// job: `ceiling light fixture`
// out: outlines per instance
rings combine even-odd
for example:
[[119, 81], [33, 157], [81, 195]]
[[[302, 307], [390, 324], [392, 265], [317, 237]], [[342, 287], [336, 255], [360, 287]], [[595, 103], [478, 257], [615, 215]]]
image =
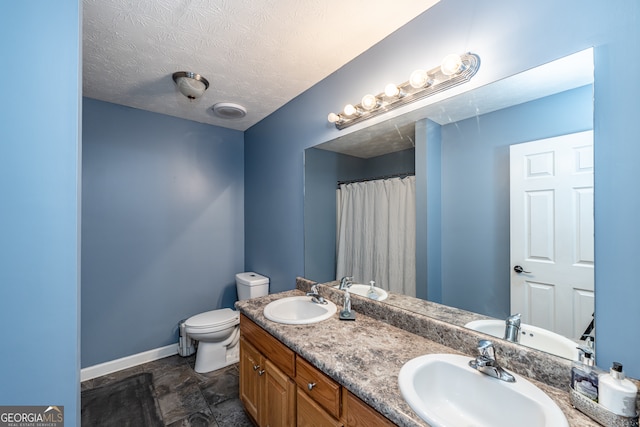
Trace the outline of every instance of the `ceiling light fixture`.
[[194, 100], [202, 96], [209, 86], [207, 79], [200, 75], [192, 72], [182, 71], [173, 73], [172, 77], [180, 92], [190, 100]]
[[348, 104], [341, 113], [330, 113], [327, 118], [329, 122], [334, 124], [340, 130], [367, 119], [389, 111], [393, 109], [438, 93], [467, 82], [475, 75], [480, 65], [480, 57], [473, 53], [466, 53], [462, 55], [452, 54], [445, 57], [440, 65], [429, 70], [417, 70], [411, 73], [409, 80], [399, 85], [391, 83], [386, 86], [384, 92], [377, 95], [365, 95], [360, 104], [354, 105]]

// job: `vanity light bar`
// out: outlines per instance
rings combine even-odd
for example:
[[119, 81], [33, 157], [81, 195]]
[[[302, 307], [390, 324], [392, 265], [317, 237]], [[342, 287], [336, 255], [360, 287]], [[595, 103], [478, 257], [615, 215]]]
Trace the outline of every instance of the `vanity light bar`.
[[339, 130], [413, 102], [443, 91], [467, 82], [475, 75], [480, 65], [480, 59], [478, 55], [473, 53], [466, 53], [462, 55], [452, 54], [444, 58], [441, 65], [429, 70], [415, 70], [410, 76], [409, 80], [399, 85], [391, 83], [386, 86], [384, 91], [376, 95], [368, 94], [363, 97], [361, 103], [356, 105], [349, 104], [345, 106], [342, 112], [328, 114], [328, 121], [336, 126]]

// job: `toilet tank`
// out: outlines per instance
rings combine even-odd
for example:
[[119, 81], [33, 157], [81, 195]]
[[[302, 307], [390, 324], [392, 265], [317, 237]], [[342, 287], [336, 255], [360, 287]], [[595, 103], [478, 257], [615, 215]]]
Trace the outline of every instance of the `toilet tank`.
[[244, 272], [236, 274], [236, 282], [238, 297], [239, 300], [243, 300], [268, 295], [269, 287], [269, 278], [253, 272]]

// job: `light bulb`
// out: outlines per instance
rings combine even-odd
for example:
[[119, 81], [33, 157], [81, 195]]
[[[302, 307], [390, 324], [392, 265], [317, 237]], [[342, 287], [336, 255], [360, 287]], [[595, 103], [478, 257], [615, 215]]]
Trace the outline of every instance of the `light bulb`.
[[374, 95], [368, 94], [363, 97], [361, 101], [361, 105], [364, 110], [370, 111], [376, 108], [379, 104], [378, 100]]
[[357, 110], [352, 104], [348, 104], [344, 106], [343, 113], [347, 116], [352, 116], [356, 114]]
[[332, 112], [333, 113], [329, 113], [327, 118], [329, 123], [336, 123], [340, 121], [341, 119], [339, 115]]
[[390, 83], [385, 86], [385, 95], [388, 97], [396, 97], [400, 95], [400, 90], [397, 85], [393, 84], [394, 83]]
[[463, 70], [463, 65], [462, 60], [460, 56], [456, 54], [449, 54], [442, 60], [441, 65], [441, 72], [445, 75], [450, 76], [455, 74]]
[[422, 69], [419, 69], [412, 72], [409, 79], [409, 82], [412, 87], [417, 89], [425, 87], [429, 83], [429, 79], [428, 75], [426, 71]]

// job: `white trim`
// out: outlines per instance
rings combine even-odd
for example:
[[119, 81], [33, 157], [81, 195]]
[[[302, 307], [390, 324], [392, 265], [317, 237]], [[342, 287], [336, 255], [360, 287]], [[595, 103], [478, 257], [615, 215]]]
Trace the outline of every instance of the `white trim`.
[[135, 366], [152, 361], [164, 358], [178, 353], [178, 343], [128, 356], [81, 369], [81, 381], [92, 379], [104, 375]]

